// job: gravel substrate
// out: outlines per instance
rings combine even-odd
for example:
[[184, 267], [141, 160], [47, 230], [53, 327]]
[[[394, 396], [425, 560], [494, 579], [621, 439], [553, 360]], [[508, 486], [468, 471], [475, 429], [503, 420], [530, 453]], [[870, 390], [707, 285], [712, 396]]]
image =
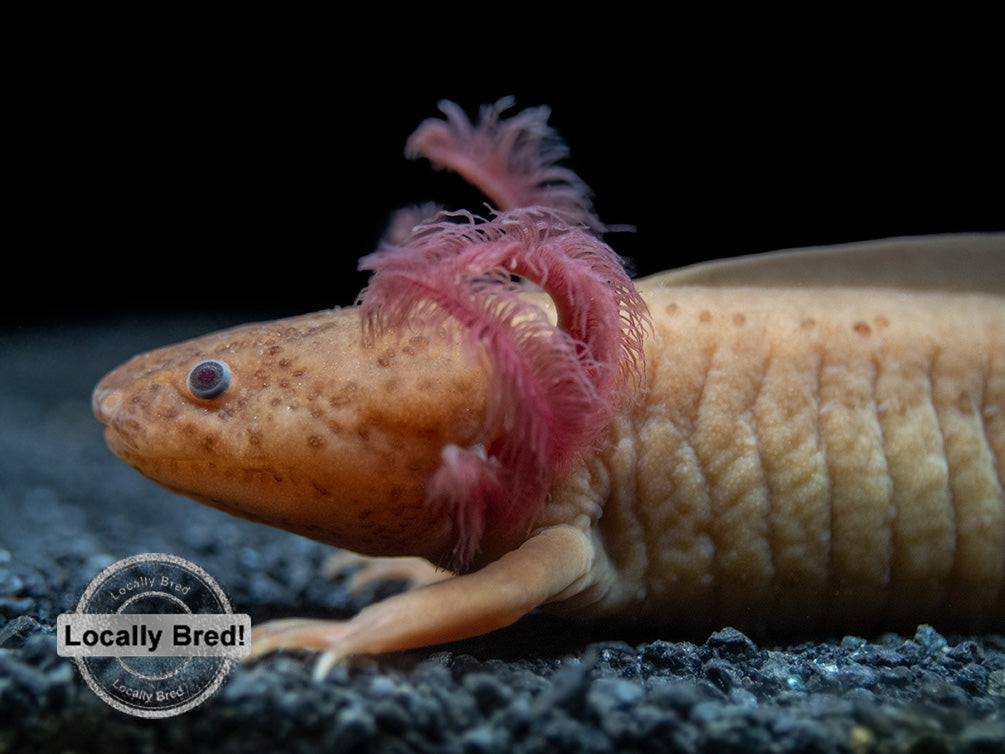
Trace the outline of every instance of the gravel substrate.
[[693, 644], [657, 631], [630, 636], [571, 627], [535, 614], [507, 630], [454, 645], [355, 661], [335, 669], [322, 683], [311, 679], [312, 657], [288, 653], [236, 668], [217, 695], [191, 712], [164, 720], [139, 719], [111, 709], [84, 684], [72, 662], [56, 655], [56, 616], [70, 610], [98, 571], [123, 557], [144, 552], [172, 553], [199, 564], [222, 584], [238, 612], [250, 613], [253, 622], [286, 615], [347, 616], [402, 585], [385, 582], [353, 595], [343, 580], [328, 581], [320, 574], [331, 549], [288, 534], [238, 520], [162, 490], [120, 463], [104, 446], [101, 427], [90, 414], [89, 391], [102, 374], [135, 352], [235, 322], [231, 319], [165, 322], [141, 320], [97, 321], [72, 327], [9, 329], [0, 339], [0, 752], [41, 751], [237, 751], [546, 752], [664, 751], [673, 752], [1005, 752], [1005, 638], [997, 635], [956, 636], [922, 625], [913, 636], [822, 636], [786, 644], [757, 643], [728, 626]]

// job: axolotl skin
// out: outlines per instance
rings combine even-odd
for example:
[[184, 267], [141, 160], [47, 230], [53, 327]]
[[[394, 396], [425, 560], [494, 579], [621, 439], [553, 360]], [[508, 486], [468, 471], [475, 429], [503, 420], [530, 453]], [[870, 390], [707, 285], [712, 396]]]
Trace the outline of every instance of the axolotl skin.
[[375, 274], [356, 306], [225, 330], [137, 356], [105, 377], [94, 390], [93, 405], [114, 454], [166, 488], [231, 513], [368, 556], [419, 556], [446, 570], [443, 577], [370, 606], [348, 621], [282, 619], [254, 630], [254, 655], [285, 648], [321, 651], [325, 667], [347, 655], [413, 648], [478, 635], [512, 623], [539, 605], [576, 620], [640, 622], [683, 634], [728, 624], [759, 633], [895, 629], [926, 621], [954, 628], [1005, 629], [1005, 235], [981, 234], [895, 240], [774, 254], [697, 266], [632, 282], [609, 246], [580, 179], [556, 163], [565, 153], [539, 107], [502, 120], [503, 104], [484, 108], [475, 126], [451, 103], [443, 103], [447, 119], [424, 122], [409, 142], [409, 153], [458, 172], [480, 187], [497, 207], [493, 217], [411, 210], [399, 215], [381, 248], [361, 263]]

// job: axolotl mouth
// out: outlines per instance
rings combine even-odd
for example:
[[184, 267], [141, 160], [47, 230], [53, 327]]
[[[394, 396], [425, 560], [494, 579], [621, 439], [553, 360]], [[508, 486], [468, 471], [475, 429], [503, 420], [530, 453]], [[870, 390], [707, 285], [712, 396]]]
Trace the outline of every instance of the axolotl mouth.
[[[93, 390], [91, 401], [93, 414], [105, 427], [106, 443], [115, 455], [135, 467], [134, 460], [164, 457], [165, 447], [142, 442], [147, 429], [140, 415], [148, 410], [150, 399], [163, 389], [173, 390], [168, 381], [148, 384], [142, 392], [135, 389], [136, 381], [142, 372], [135, 368], [137, 360], [149, 357], [145, 355], [133, 359], [105, 376]], [[146, 393], [146, 399], [141, 398], [141, 393]], [[164, 414], [163, 418], [167, 419], [169, 414]]]

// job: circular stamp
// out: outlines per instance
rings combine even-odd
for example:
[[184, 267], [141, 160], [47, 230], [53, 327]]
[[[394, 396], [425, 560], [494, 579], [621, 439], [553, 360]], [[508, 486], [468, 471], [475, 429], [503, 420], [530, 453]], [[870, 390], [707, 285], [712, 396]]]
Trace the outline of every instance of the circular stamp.
[[197, 565], [177, 556], [155, 553], [124, 558], [102, 571], [87, 587], [74, 612], [60, 615], [57, 620], [57, 646], [59, 655], [73, 658], [85, 682], [107, 704], [127, 714], [150, 718], [162, 718], [181, 714], [204, 702], [220, 688], [236, 659], [249, 653], [250, 616], [233, 613], [228, 597], [213, 578]]

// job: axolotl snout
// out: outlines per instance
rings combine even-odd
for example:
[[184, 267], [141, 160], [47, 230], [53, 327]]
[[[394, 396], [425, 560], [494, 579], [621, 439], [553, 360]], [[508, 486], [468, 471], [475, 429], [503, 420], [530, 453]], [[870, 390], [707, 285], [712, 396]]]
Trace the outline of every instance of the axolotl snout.
[[461, 173], [485, 190], [498, 209], [489, 221], [463, 213], [403, 215], [380, 250], [361, 263], [375, 273], [358, 306], [234, 328], [135, 357], [100, 381], [92, 402], [115, 454], [163, 486], [232, 513], [368, 555], [418, 555], [457, 574], [377, 603], [347, 622], [286, 619], [257, 628], [255, 654], [286, 647], [324, 651], [327, 663], [350, 654], [423, 646], [494, 630], [542, 605], [579, 619], [642, 621], [687, 630], [729, 624], [755, 631], [883, 629], [924, 621], [959, 627], [1005, 626], [1005, 237], [995, 234], [897, 240], [709, 265], [630, 282], [593, 214], [584, 185], [555, 163], [564, 154], [538, 108], [501, 121], [499, 108], [486, 108], [477, 127], [447, 103], [447, 120], [423, 123], [408, 150]]

